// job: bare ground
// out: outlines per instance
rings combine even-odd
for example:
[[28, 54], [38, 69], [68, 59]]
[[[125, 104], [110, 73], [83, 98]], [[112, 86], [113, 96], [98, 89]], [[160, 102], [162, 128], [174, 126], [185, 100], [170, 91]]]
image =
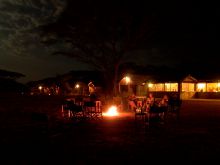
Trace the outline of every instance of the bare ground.
[[120, 116], [112, 118], [104, 117], [103, 120], [88, 120], [84, 121], [64, 120], [61, 115], [60, 110], [60, 100], [52, 99], [45, 101], [36, 98], [23, 101], [17, 98], [18, 103], [14, 100], [9, 104], [5, 99], [1, 104], [1, 118], [0, 116], [1, 131], [0, 142], [2, 154], [1, 156], [2, 164], [98, 164], [136, 164], [140, 163], [149, 164], [157, 164], [161, 163], [168, 164], [177, 164], [211, 162], [218, 161], [220, 150], [220, 100], [184, 100], [180, 112], [180, 118], [176, 120], [175, 115], [170, 117], [166, 123], [157, 123], [145, 128], [141, 122], [135, 122], [133, 112], [120, 113]]

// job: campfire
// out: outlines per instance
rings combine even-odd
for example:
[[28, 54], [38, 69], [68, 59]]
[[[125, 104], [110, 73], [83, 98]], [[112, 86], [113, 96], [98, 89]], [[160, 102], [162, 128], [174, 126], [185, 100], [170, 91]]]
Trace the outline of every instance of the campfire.
[[119, 114], [117, 110], [117, 106], [112, 106], [108, 108], [110, 109], [106, 110], [108, 111], [102, 114], [105, 116], [118, 116]]

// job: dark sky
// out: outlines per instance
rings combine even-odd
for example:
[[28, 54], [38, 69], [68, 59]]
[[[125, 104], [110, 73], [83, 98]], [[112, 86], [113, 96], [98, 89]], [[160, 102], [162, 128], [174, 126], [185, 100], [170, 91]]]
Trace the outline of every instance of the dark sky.
[[[179, 2], [173, 1], [139, 1], [115, 1], [112, 6], [112, 12], [114, 12], [114, 7], [121, 8], [125, 7], [129, 12], [149, 15], [149, 25], [153, 31], [153, 35], [146, 50], [139, 50], [134, 52], [136, 61], [143, 65], [151, 64], [156, 65], [165, 65], [177, 67], [188, 68], [195, 70], [202, 71], [210, 69], [211, 71], [220, 72], [218, 68], [220, 59], [219, 54], [219, 32], [217, 32], [219, 28], [219, 10], [218, 5], [210, 2], [193, 3], [190, 1]], [[50, 55], [53, 51], [43, 45], [39, 44], [39, 37], [32, 29], [55, 20], [65, 11], [66, 7], [78, 10], [79, 15], [85, 13], [90, 8], [90, 4], [96, 1], [86, 0], [80, 1], [82, 4], [73, 2], [68, 6], [60, 0], [43, 0], [39, 2], [32, 0], [22, 1], [8, 0], [0, 0], [0, 51], [0, 69], [19, 72], [26, 75], [26, 78], [20, 81], [36, 80], [61, 74], [73, 70], [88, 68], [86, 65], [65, 57], [55, 56]], [[96, 4], [100, 7], [109, 5], [111, 1], [100, 2]], [[26, 30], [30, 35], [26, 35]]]

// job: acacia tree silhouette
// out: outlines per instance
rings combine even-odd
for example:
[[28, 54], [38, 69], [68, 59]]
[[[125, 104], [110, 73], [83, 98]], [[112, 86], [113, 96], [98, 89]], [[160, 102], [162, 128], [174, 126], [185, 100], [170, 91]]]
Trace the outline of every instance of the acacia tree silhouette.
[[149, 13], [146, 12], [146, 8], [141, 7], [141, 4], [138, 5], [139, 9], [138, 11], [128, 2], [125, 3], [117, 1], [105, 2], [94, 0], [96, 1], [88, 1], [84, 0], [79, 2], [68, 1], [67, 7], [61, 15], [59, 19], [55, 22], [42, 27], [44, 42], [47, 46], [57, 44], [57, 43], [66, 45], [61, 49], [56, 51], [52, 54], [57, 54], [67, 56], [76, 60], [81, 61], [90, 65], [95, 69], [102, 72], [105, 80], [105, 91], [109, 96], [113, 96], [117, 95], [118, 88], [119, 72], [120, 65], [127, 62], [131, 61], [136, 58], [132, 52], [138, 49], [145, 48], [147, 47], [147, 41], [153, 33], [150, 27]]

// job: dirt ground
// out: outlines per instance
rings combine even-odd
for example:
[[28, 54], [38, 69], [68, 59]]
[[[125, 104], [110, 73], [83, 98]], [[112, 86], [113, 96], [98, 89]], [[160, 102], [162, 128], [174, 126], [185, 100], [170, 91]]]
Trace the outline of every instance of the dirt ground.
[[[33, 165], [38, 164], [126, 164], [136, 164], [140, 163], [145, 164], [157, 164], [162, 163], [177, 164], [211, 162], [218, 161], [220, 152], [220, 100], [185, 100], [182, 104], [179, 119], [174, 115], [169, 118], [166, 123], [155, 123], [145, 128], [141, 121], [135, 122], [133, 112], [121, 112], [119, 117], [105, 117], [101, 120], [88, 120], [84, 121], [64, 120], [61, 115], [58, 101], [56, 105], [50, 106], [45, 103], [46, 108], [37, 108], [37, 100], [33, 108], [35, 113], [24, 113], [24, 109], [28, 105], [21, 107], [15, 103], [18, 109], [9, 110], [8, 112], [1, 112], [0, 122], [1, 126], [0, 147], [2, 153], [0, 157], [2, 164], [29, 164]], [[56, 107], [54, 113], [60, 117], [54, 117], [46, 118], [43, 113], [39, 115], [38, 111], [49, 111], [48, 108]]]

